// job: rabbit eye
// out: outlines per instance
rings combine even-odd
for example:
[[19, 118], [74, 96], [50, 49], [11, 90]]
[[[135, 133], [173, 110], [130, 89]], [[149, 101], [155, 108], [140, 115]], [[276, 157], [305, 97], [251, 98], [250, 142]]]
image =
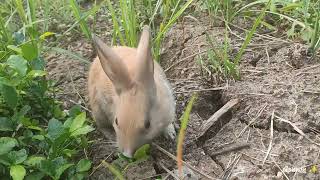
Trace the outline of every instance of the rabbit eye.
[[145, 125], [144, 123], [146, 129], [150, 128], [150, 121], [146, 120], [148, 121], [145, 121]]
[[118, 125], [118, 119], [116, 117], [115, 120], [116, 125]]

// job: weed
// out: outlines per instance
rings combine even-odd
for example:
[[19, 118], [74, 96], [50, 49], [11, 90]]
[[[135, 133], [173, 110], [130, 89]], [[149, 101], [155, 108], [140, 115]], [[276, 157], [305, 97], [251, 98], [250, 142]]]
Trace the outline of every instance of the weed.
[[[46, 38], [54, 33], [49, 32], [41, 33], [38, 23], [41, 22], [36, 16], [37, 8], [37, 1], [31, 0], [26, 1], [26, 5], [22, 0], [15, 0], [13, 3], [8, 1], [0, 6], [7, 7], [16, 6], [19, 17], [14, 16], [15, 12], [7, 13], [0, 17], [0, 90], [0, 177], [10, 177], [15, 180], [26, 179], [58, 179], [62, 178], [70, 179], [72, 178], [81, 179], [85, 178], [87, 172], [91, 167], [91, 161], [85, 158], [81, 159], [77, 157], [82, 149], [87, 147], [87, 141], [85, 135], [94, 129], [86, 123], [86, 115], [77, 105], [65, 113], [61, 108], [61, 103], [55, 99], [55, 92], [54, 83], [46, 79], [45, 61], [42, 55], [43, 51], [43, 44]], [[20, 21], [12, 21], [13, 18]], [[17, 28], [10, 28], [13, 26]]]
[[[202, 58], [200, 58], [200, 63], [209, 73], [216, 72], [223, 75], [226, 79], [229, 76], [239, 80], [240, 76], [238, 66], [241, 59], [246, 48], [250, 42], [259, 25], [260, 25], [265, 14], [271, 3], [271, 0], [269, 0], [263, 10], [261, 10], [260, 15], [255, 20], [253, 25], [251, 29], [248, 33], [240, 49], [233, 60], [229, 57], [230, 48], [229, 43], [228, 24], [234, 17], [238, 13], [244, 9], [240, 9], [239, 11], [228, 13], [231, 3], [230, 1], [222, 3], [219, 7], [224, 9], [220, 9], [220, 11], [226, 10], [227, 12], [226, 16], [226, 20], [224, 20], [225, 26], [225, 32], [224, 43], [223, 47], [215, 46], [215, 41], [210, 35], [206, 33], [207, 40], [210, 46], [208, 53], [208, 64], [209, 69], [204, 66], [206, 66]], [[212, 3], [210, 0], [208, 2]], [[214, 5], [217, 6], [219, 5]]]

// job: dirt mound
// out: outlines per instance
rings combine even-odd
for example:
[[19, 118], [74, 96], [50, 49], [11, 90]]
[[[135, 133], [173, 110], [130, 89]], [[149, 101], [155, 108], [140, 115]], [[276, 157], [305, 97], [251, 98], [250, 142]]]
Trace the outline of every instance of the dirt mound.
[[[267, 47], [268, 54], [258, 48], [246, 53], [241, 64], [241, 81], [222, 81], [212, 78], [210, 82], [204, 77], [203, 69], [199, 64], [199, 56], [204, 54], [208, 47], [206, 40], [205, 32], [215, 36], [217, 43], [222, 43], [224, 35], [221, 27], [213, 27], [209, 25], [199, 25], [200, 22], [190, 19], [173, 27], [164, 41], [161, 63], [174, 89], [177, 103], [177, 119], [175, 123], [177, 131], [180, 123], [179, 119], [185, 107], [193, 92], [199, 92], [199, 98], [193, 109], [187, 129], [184, 156], [184, 160], [203, 172], [215, 178], [223, 178], [232, 177], [240, 179], [280, 179], [291, 178], [315, 179], [320, 175], [309, 172], [312, 166], [320, 163], [319, 154], [319, 147], [297, 133], [290, 124], [283, 122], [282, 118], [291, 122], [303, 131], [310, 140], [319, 142], [320, 121], [319, 106], [319, 93], [320, 85], [319, 81], [320, 65], [316, 65], [316, 59], [310, 61], [305, 47], [299, 44], [287, 45], [275, 48]], [[72, 60], [66, 56], [51, 54], [48, 63], [49, 76], [57, 81], [57, 86], [62, 89], [58, 95], [68, 107], [79, 102], [84, 108], [88, 109], [86, 83], [88, 65]], [[94, 172], [89, 178], [94, 179], [106, 179], [111, 175], [101, 164], [102, 159], [110, 162], [116, 158], [114, 142], [110, 142], [97, 132], [92, 135], [93, 143], [88, 154], [94, 163]], [[128, 179], [141, 179], [159, 174], [166, 173], [163, 166], [171, 170], [175, 169], [175, 161], [155, 149], [151, 159], [144, 163], [129, 168], [127, 172]], [[241, 102], [232, 114], [221, 119], [216, 127], [212, 127], [209, 136], [200, 143], [195, 135], [199, 133], [201, 125], [206, 120], [228, 101], [233, 98], [239, 98]], [[71, 43], [68, 49], [81, 54], [91, 60], [94, 55], [91, 45], [80, 39]], [[215, 152], [226, 146], [234, 143], [247, 144], [251, 147], [242, 150], [214, 156]], [[168, 143], [160, 137], [155, 142], [174, 154], [176, 145], [172, 142]], [[273, 131], [273, 137], [270, 138], [270, 129], [271, 118], [274, 122]], [[270, 141], [272, 141], [272, 149], [268, 151]], [[236, 44], [236, 39], [230, 42]], [[216, 87], [228, 87], [220, 89]]]

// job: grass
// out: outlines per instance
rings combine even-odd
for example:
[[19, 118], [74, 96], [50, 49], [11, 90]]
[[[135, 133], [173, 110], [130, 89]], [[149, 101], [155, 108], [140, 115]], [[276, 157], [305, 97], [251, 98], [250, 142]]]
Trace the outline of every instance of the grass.
[[[118, 41], [123, 46], [136, 47], [138, 43], [138, 39], [139, 33], [143, 25], [147, 22], [152, 27], [152, 31], [155, 35], [153, 39], [153, 53], [155, 60], [160, 61], [160, 54], [161, 44], [167, 32], [189, 6], [194, 0], [189, 0], [183, 4], [181, 0], [169, 1], [164, 1], [160, 0], [147, 2], [143, 1], [143, 3], [138, 6], [133, 0], [120, 0], [119, 3], [113, 2], [109, 0], [101, 2], [101, 7], [105, 4], [110, 13], [113, 24], [113, 28], [112, 32], [113, 36], [112, 44], [116, 44]], [[77, 6], [75, 0], [70, 0], [72, 3], [72, 10], [74, 15], [79, 22], [81, 18], [81, 12], [79, 6]], [[84, 34], [88, 37], [90, 33], [87, 26], [85, 22], [81, 20], [80, 26]], [[135, 9], [144, 9], [152, 15], [147, 18], [138, 13]], [[158, 26], [154, 21], [157, 15], [161, 17], [161, 21]], [[95, 15], [95, 12], [92, 12], [91, 15]]]
[[[236, 79], [240, 79], [239, 69], [238, 67], [242, 57], [246, 49], [254, 35], [261, 26], [272, 31], [278, 30], [275, 24], [280, 24], [278, 28], [287, 29], [287, 38], [295, 38], [299, 37], [309, 44], [310, 51], [315, 55], [319, 49], [320, 45], [319, 15], [319, 11], [316, 11], [316, 7], [320, 7], [320, 1], [312, 1], [306, 0], [297, 2], [281, 1], [260, 0], [247, 3], [247, 1], [234, 1], [230, 0], [226, 1], [218, 1], [206, 0], [203, 5], [210, 15], [214, 17], [217, 16], [223, 17], [225, 28], [224, 46], [217, 45], [216, 40], [208, 34], [206, 34], [208, 43], [211, 47], [208, 51], [207, 58], [200, 56], [199, 60], [202, 67], [210, 74], [217, 74], [225, 79], [226, 78], [231, 77]], [[246, 18], [253, 21], [252, 28], [248, 30], [240, 49], [233, 58], [229, 55], [232, 48], [229, 44], [230, 37], [229, 32], [230, 29], [229, 24], [238, 18]], [[274, 22], [271, 24], [265, 20], [266, 16], [270, 17], [271, 16]], [[288, 26], [288, 22], [293, 24]], [[254, 14], [259, 13], [258, 16]], [[231, 5], [234, 8], [230, 8]], [[253, 15], [256, 18], [252, 18]]]
[[186, 108], [186, 109], [181, 118], [181, 125], [177, 142], [177, 164], [179, 172], [179, 175], [182, 179], [182, 172], [183, 164], [182, 166], [183, 152], [183, 144], [185, 136], [185, 134], [190, 115], [193, 105], [197, 98], [197, 94], [193, 94], [193, 95], [190, 100]]
[[[204, 69], [210, 74], [216, 73], [224, 79], [232, 78], [237, 79], [241, 78], [239, 66], [248, 46], [258, 31], [267, 30], [278, 36], [284, 37], [293, 42], [297, 41], [306, 43], [314, 58], [320, 50], [320, 0], [287, 1], [275, 0], [238, 1], [232, 0], [219, 1], [209, 0], [200, 1], [188, 0], [144, 0], [140, 1], [128, 0], [113, 1], [109, 0], [92, 3], [91, 8], [83, 8], [77, 0], [13, 0], [11, 1], [1, 1], [0, 8], [0, 141], [0, 176], [16, 180], [26, 178], [41, 179], [85, 179], [91, 167], [91, 161], [85, 157], [81, 157], [81, 153], [88, 145], [86, 135], [93, 130], [85, 113], [77, 106], [70, 109], [62, 109], [62, 103], [54, 96], [58, 91], [53, 81], [48, 79], [45, 67], [47, 53], [56, 52], [89, 65], [89, 60], [76, 53], [66, 49], [65, 40], [67, 36], [80, 36], [80, 32], [90, 42], [92, 35], [96, 28], [96, 22], [91, 22], [92, 18], [97, 19], [97, 13], [108, 12], [105, 21], [112, 20], [112, 44], [118, 44], [133, 47], [137, 46], [141, 27], [146, 24], [150, 25], [153, 35], [153, 54], [155, 60], [160, 61], [162, 44], [167, 33], [186, 13], [190, 7], [196, 7], [197, 12], [201, 6], [203, 11], [211, 16], [214, 21], [219, 18], [223, 23], [224, 28], [223, 43], [218, 44], [216, 38], [208, 32], [205, 33], [209, 48], [206, 55], [200, 57], [200, 62]], [[123, 175], [129, 167], [148, 158], [148, 147], [143, 147], [135, 156], [135, 160], [129, 160], [123, 167], [116, 163], [103, 162], [103, 165], [119, 179], [123, 179]], [[243, 39], [239, 50], [234, 54], [231, 42], [230, 24], [235, 23], [239, 18], [250, 24]], [[177, 163], [181, 173], [184, 136], [193, 102], [196, 100], [194, 95], [189, 103], [183, 116], [177, 146]], [[284, 32], [279, 34], [280, 28]], [[120, 156], [119, 160], [126, 160]], [[187, 15], [193, 16], [192, 12]]]

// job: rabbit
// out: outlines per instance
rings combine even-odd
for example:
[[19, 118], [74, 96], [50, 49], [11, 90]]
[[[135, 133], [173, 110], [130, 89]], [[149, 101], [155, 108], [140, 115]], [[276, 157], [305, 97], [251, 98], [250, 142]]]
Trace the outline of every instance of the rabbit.
[[[152, 59], [150, 43], [150, 31], [148, 26], [144, 26], [137, 49], [123, 46], [109, 47], [99, 38], [94, 35], [92, 36], [94, 46], [98, 54], [91, 66], [89, 70], [88, 85], [89, 101], [92, 111], [93, 118], [95, 119], [98, 129], [108, 138], [116, 138], [119, 151], [125, 156], [131, 158], [137, 149], [143, 145], [149, 143], [157, 136], [163, 133], [166, 138], [175, 139], [176, 133], [173, 124], [175, 116], [175, 102], [172, 90], [160, 65]], [[112, 126], [115, 132], [112, 132]]]

